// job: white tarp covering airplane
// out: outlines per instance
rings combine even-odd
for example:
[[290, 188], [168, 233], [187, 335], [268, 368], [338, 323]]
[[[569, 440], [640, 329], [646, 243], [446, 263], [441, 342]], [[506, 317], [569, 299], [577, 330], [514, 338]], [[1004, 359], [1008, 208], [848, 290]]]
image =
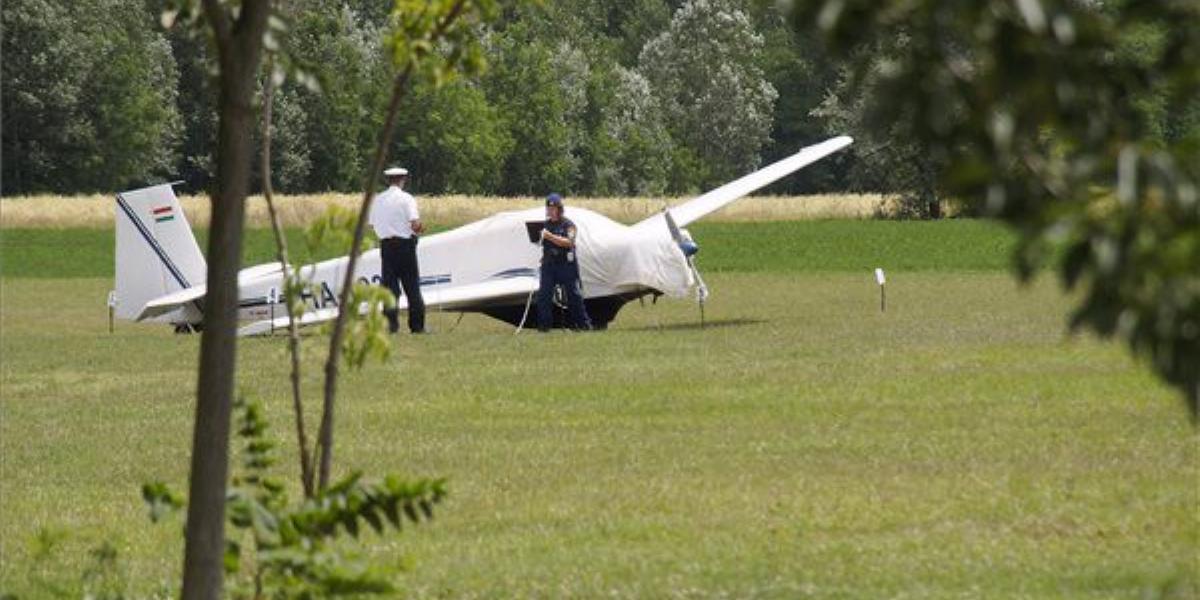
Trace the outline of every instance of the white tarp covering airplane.
[[[587, 209], [567, 207], [567, 215], [578, 227], [577, 252], [587, 310], [595, 326], [605, 328], [625, 303], [653, 293], [681, 297], [695, 289], [701, 302], [708, 294], [692, 259], [698, 248], [684, 227], [746, 195], [852, 144], [851, 138], [842, 136], [805, 148], [791, 156], [629, 227]], [[535, 311], [541, 248], [532, 238], [528, 224], [545, 221], [542, 207], [519, 211], [504, 212], [458, 228], [422, 238], [418, 247], [422, 292], [427, 307], [451, 311], [482, 313], [518, 326]], [[204, 308], [206, 262], [170, 184], [117, 194], [116, 227], [116, 315], [122, 319], [171, 323], [180, 331], [200, 325]], [[238, 331], [243, 335], [263, 334], [287, 327], [288, 320], [283, 302], [284, 274], [278, 262], [243, 269], [239, 274], [239, 319], [250, 322]], [[331, 320], [338, 314], [337, 300], [349, 258], [342, 257], [300, 267], [299, 274], [312, 285], [302, 326]], [[363, 253], [355, 268], [357, 281], [379, 283], [380, 255], [376, 248]], [[407, 307], [406, 297], [397, 300], [399, 310]]]

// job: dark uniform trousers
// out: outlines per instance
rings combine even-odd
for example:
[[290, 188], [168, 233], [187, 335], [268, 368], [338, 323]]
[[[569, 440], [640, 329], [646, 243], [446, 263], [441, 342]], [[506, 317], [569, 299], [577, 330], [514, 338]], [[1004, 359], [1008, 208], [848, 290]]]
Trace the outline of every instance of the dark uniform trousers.
[[567, 302], [569, 325], [574, 328], [587, 330], [592, 328], [583, 300], [580, 276], [577, 262], [559, 261], [544, 259], [541, 268], [537, 304], [539, 330], [546, 330], [553, 326], [553, 317], [552, 313], [554, 288], [559, 285], [563, 287]]
[[[419, 268], [417, 257], [417, 237], [407, 238], [392, 237], [380, 240], [381, 260], [381, 282], [398, 299], [401, 295], [401, 287], [408, 300], [408, 325], [411, 332], [423, 332], [425, 328], [425, 305], [421, 294]], [[385, 311], [390, 328], [393, 332], [398, 330], [398, 311], [394, 309]]]

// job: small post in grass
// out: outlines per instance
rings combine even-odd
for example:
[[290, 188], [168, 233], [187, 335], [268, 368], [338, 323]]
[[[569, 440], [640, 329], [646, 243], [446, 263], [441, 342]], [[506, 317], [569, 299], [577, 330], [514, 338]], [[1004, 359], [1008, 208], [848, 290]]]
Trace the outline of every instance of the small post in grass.
[[115, 306], [116, 308], [117, 298], [115, 290], [110, 290], [107, 297], [108, 321], [108, 329], [110, 334], [114, 332]]
[[268, 298], [270, 326], [270, 334], [274, 335], [275, 305], [278, 301], [279, 297], [277, 287], [270, 287], [268, 294]]
[[880, 303], [881, 313], [886, 312], [886, 279], [884, 271], [882, 268], [875, 268], [875, 277], [880, 289]]

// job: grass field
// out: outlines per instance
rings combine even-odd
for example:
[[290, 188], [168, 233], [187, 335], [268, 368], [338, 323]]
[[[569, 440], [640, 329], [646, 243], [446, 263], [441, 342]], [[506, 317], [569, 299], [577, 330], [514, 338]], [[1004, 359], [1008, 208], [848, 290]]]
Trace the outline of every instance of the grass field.
[[[817, 221], [785, 221], [754, 223], [695, 223], [689, 228], [703, 249], [698, 262], [706, 272], [810, 272], [869, 271], [877, 266], [908, 271], [944, 270], [974, 272], [1006, 269], [1014, 238], [1003, 227], [992, 223], [970, 220], [927, 222], [821, 220]], [[61, 229], [21, 229], [0, 229], [0, 275], [7, 277], [31, 277], [44, 278], [112, 276], [115, 245], [113, 230], [83, 228]], [[274, 238], [268, 229], [249, 229], [246, 236], [244, 264], [251, 265], [275, 260]], [[300, 255], [306, 254], [302, 229], [288, 229], [289, 246]], [[195, 233], [202, 248], [206, 248], [207, 230], [198, 228]], [[316, 257], [345, 253], [325, 251]]]
[[[432, 337], [398, 337], [392, 358], [345, 377], [339, 411], [337, 469], [448, 477], [451, 495], [434, 523], [383, 539], [367, 536], [371, 554], [382, 562], [410, 566], [398, 583], [412, 597], [1105, 598], [1198, 597], [1197, 548], [1200, 543], [1200, 440], [1178, 398], [1116, 345], [1063, 334], [1068, 301], [1049, 280], [1020, 289], [1004, 270], [1011, 238], [999, 228], [980, 222], [833, 222], [700, 225], [694, 227], [711, 288], [708, 329], [697, 328], [695, 306], [678, 300], [625, 308], [608, 333], [513, 336], [512, 329], [479, 316], [431, 315]], [[180, 522], [149, 525], [138, 493], [141, 482], [159, 478], [185, 489], [198, 338], [172, 335], [165, 328], [125, 324], [108, 334], [102, 298], [111, 286], [111, 232], [4, 230], [0, 310], [0, 592], [43, 598], [49, 582], [77, 581], [88, 564], [87, 550], [103, 538], [115, 541], [127, 588], [137, 597], [174, 585], [181, 555]], [[295, 480], [282, 339], [251, 339], [239, 345], [239, 387], [266, 402], [284, 452], [279, 474]], [[315, 420], [319, 337], [310, 335], [307, 382]], [[888, 312], [881, 315], [870, 267], [889, 267]], [[248, 260], [270, 258], [266, 232], [251, 232]], [[59, 274], [44, 278], [31, 263]]]

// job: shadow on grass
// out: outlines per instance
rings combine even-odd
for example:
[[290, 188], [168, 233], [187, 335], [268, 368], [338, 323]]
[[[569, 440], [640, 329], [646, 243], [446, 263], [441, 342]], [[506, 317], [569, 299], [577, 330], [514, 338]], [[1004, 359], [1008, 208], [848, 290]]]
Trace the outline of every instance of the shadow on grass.
[[616, 331], [638, 332], [651, 331], [681, 331], [738, 327], [767, 323], [767, 320], [750, 318], [734, 318], [730, 319], [707, 320], [702, 326], [699, 320], [684, 322], [669, 323], [658, 325], [646, 325], [637, 327], [617, 329]]

